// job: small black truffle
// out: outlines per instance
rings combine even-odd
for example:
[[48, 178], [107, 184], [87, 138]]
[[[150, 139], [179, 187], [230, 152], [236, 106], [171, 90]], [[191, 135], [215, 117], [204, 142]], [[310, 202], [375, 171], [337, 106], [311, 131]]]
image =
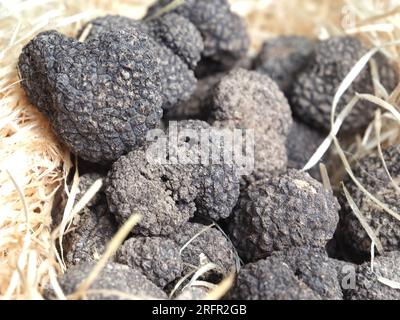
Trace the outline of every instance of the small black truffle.
[[286, 138], [290, 131], [292, 123], [292, 119], [290, 107], [286, 99], [275, 83], [267, 76], [256, 72], [243, 69], [234, 69], [224, 77], [221, 81], [215, 88], [212, 99], [212, 105], [209, 122], [218, 128], [241, 129], [250, 129], [254, 130], [254, 139], [255, 163], [253, 175], [258, 179], [265, 177], [272, 173], [278, 173], [286, 169], [287, 159], [285, 144]]
[[[173, 11], [185, 17], [193, 23], [200, 32], [203, 38], [204, 46], [203, 57], [210, 58], [230, 67], [236, 61], [246, 55], [250, 42], [244, 21], [230, 10], [230, 4], [225, 0], [208, 0], [202, 1], [190, 0], [186, 0], [183, 4], [174, 9]], [[161, 9], [172, 2], [174, 0], [158, 0], [149, 10], [146, 16], [152, 17]]]
[[389, 286], [389, 285], [378, 280], [382, 277], [386, 280], [392, 281], [396, 283], [400, 283], [400, 251], [394, 251], [384, 254], [386, 255], [375, 258], [373, 272], [371, 269], [371, 263], [367, 262], [357, 268], [354, 288], [345, 291], [346, 298], [350, 300], [400, 300], [400, 290]]
[[[287, 139], [286, 146], [287, 153], [288, 159], [288, 168], [298, 169], [301, 170], [305, 166], [312, 156], [315, 153], [326, 137], [318, 131], [299, 121], [293, 120], [293, 125]], [[309, 173], [314, 179], [320, 180], [320, 172], [318, 166], [311, 168]]]
[[[85, 298], [91, 300], [121, 300], [144, 299], [167, 299], [166, 294], [137, 270], [131, 268], [127, 266], [115, 263], [108, 263], [97, 277], [90, 287]], [[85, 263], [69, 268], [66, 272], [59, 280], [60, 285], [66, 295], [74, 294], [81, 283], [88, 277], [95, 265], [92, 263]]]
[[[400, 247], [400, 227], [397, 219], [386, 212], [361, 191], [349, 177], [345, 179], [344, 183], [366, 221], [376, 234], [380, 241], [385, 251], [397, 251]], [[383, 165], [382, 160], [378, 154], [372, 154], [361, 159], [352, 169], [355, 176], [362, 185], [374, 196], [396, 212], [400, 212], [400, 196], [394, 187], [387, 174]], [[340, 198], [342, 209], [340, 213], [340, 220], [338, 234], [340, 239], [344, 242], [345, 246], [351, 249], [356, 253], [363, 256], [368, 257], [371, 249], [371, 240], [367, 233], [351, 209], [343, 194]], [[382, 152], [388, 169], [395, 182], [399, 180], [400, 174], [400, 145], [396, 144], [391, 146]]]
[[269, 40], [264, 43], [260, 52], [254, 61], [254, 69], [259, 72], [266, 74], [277, 83], [282, 91], [288, 94], [294, 78], [304, 67], [313, 51], [314, 47], [314, 42], [302, 36], [283, 36]]
[[293, 247], [324, 247], [334, 234], [339, 219], [338, 215], [339, 205], [334, 196], [323, 188], [322, 184], [311, 178], [308, 174], [294, 170], [289, 170], [288, 173], [257, 182], [244, 191], [239, 200], [228, 223], [228, 230], [232, 241], [242, 258], [247, 261], [254, 261], [265, 258], [275, 251], [287, 250]]
[[210, 262], [216, 264], [219, 268], [219, 270], [212, 270], [212, 275], [221, 276], [226, 276], [230, 271], [235, 271], [237, 258], [235, 251], [231, 243], [223, 234], [223, 233], [214, 227], [206, 226], [201, 224], [188, 222], [184, 225], [175, 233], [170, 235], [170, 238], [174, 240], [181, 249], [182, 261], [189, 266], [188, 270], [191, 271], [200, 267], [205, 264]]
[[83, 211], [73, 223], [74, 230], [68, 233], [64, 236], [63, 247], [64, 255], [67, 266], [76, 265], [85, 262], [93, 262], [98, 261], [105, 250], [108, 243], [117, 231], [117, 225], [113, 217], [109, 212], [106, 204], [100, 204], [91, 208], [85, 207]]
[[104, 163], [116, 160], [123, 154], [143, 144], [148, 130], [157, 127], [162, 116], [160, 89], [160, 73], [153, 41], [146, 35], [134, 29], [108, 33], [104, 33], [97, 39], [82, 43], [54, 31], [42, 32], [25, 46], [19, 59], [19, 68], [22, 79], [22, 85], [26, 92], [30, 101], [40, 109], [49, 119], [55, 132], [70, 149], [74, 153], [86, 160]]
[[274, 252], [272, 257], [279, 257], [292, 269], [297, 278], [303, 282], [312, 290], [323, 299], [328, 300], [343, 300], [343, 295], [339, 280], [340, 276], [338, 272], [340, 262], [337, 261], [328, 257], [326, 251], [321, 248], [314, 248], [300, 247], [284, 251]]
[[229, 298], [235, 300], [321, 300], [320, 296], [308, 287], [301, 279], [297, 278], [295, 274], [285, 261], [277, 257], [270, 257], [270, 258], [245, 265], [240, 271], [233, 287], [229, 293]]
[[[344, 37], [335, 37], [318, 43], [305, 69], [295, 78], [290, 95], [291, 106], [295, 115], [312, 126], [328, 131], [332, 128], [330, 121], [332, 100], [341, 83], [362, 56], [366, 53], [368, 49], [356, 38], [348, 36]], [[359, 102], [347, 117], [342, 126], [342, 131], [353, 132], [363, 128], [368, 125], [371, 120], [375, 110], [374, 106], [365, 102]], [[373, 93], [373, 87], [370, 68], [366, 66], [344, 95], [337, 109], [336, 117], [350, 101], [356, 93]], [[389, 93], [396, 87], [398, 77], [395, 69], [383, 55], [376, 55], [381, 82]]]
[[117, 251], [116, 258], [117, 262], [128, 265], [133, 268], [137, 268], [150, 280], [161, 288], [163, 288], [169, 283], [182, 275], [183, 268], [178, 245], [173, 241], [168, 239], [156, 237], [132, 237], [124, 242], [120, 249]]

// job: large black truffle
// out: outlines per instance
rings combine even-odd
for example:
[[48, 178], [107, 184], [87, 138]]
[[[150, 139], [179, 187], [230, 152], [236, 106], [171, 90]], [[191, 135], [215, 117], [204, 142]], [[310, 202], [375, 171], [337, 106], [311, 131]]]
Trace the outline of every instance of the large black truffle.
[[25, 46], [19, 59], [19, 68], [22, 80], [22, 85], [26, 92], [30, 101], [38, 107], [49, 119], [55, 132], [72, 151], [84, 159], [93, 162], [111, 162], [130, 150], [144, 144], [147, 131], [157, 126], [162, 116], [160, 89], [160, 69], [153, 41], [146, 35], [134, 29], [105, 33], [97, 39], [82, 43], [53, 31], [42, 32]]
[[[367, 52], [367, 48], [356, 38], [349, 36], [345, 37], [335, 37], [318, 43], [304, 70], [296, 77], [290, 94], [291, 106], [295, 114], [310, 125], [327, 131], [331, 129], [330, 117], [333, 98], [342, 82], [361, 57]], [[367, 126], [371, 120], [375, 110], [375, 106], [365, 102], [359, 102], [346, 119], [342, 126], [342, 131], [353, 132]], [[374, 93], [370, 67], [365, 67], [352, 85], [343, 96], [337, 110], [336, 117], [350, 101], [356, 93]], [[389, 93], [396, 87], [398, 77], [395, 69], [383, 55], [378, 55], [376, 59], [381, 82]]]
[[183, 263], [179, 251], [179, 246], [173, 241], [168, 239], [156, 237], [132, 237], [126, 241], [117, 252], [116, 257], [117, 262], [139, 269], [146, 277], [161, 288], [163, 288], [169, 283], [181, 276], [183, 268]]
[[232, 241], [242, 258], [247, 261], [255, 261], [266, 257], [275, 251], [287, 250], [293, 247], [324, 247], [334, 234], [339, 219], [338, 215], [339, 205], [332, 193], [325, 190], [321, 184], [305, 173], [290, 169], [287, 173], [264, 180], [261, 180], [250, 186], [241, 195], [228, 224], [228, 230]]
[[[380, 241], [385, 251], [397, 251], [400, 247], [400, 228], [398, 220], [394, 217], [387, 213], [359, 189], [349, 177], [345, 179], [344, 183], [368, 224], [376, 234]], [[352, 169], [355, 176], [362, 185], [373, 195], [394, 211], [400, 213], [400, 196], [390, 180], [383, 165], [382, 160], [378, 154], [372, 154], [361, 159]], [[340, 198], [342, 209], [340, 213], [340, 221], [339, 225], [338, 236], [347, 248], [351, 249], [356, 253], [362, 256], [368, 257], [371, 249], [371, 240], [367, 233], [351, 209], [343, 194]], [[400, 145], [393, 145], [382, 152], [388, 169], [395, 183], [399, 182], [400, 172]]]
[[[188, 100], [196, 87], [196, 81], [193, 71], [189, 68], [194, 68], [198, 61], [203, 47], [201, 38], [196, 28], [186, 19], [175, 14], [170, 14], [154, 20], [148, 23], [141, 21], [130, 19], [126, 17], [109, 15], [95, 19], [89, 22], [92, 26], [86, 40], [95, 39], [105, 33], [112, 32], [114, 33], [124, 29], [128, 32], [133, 29], [140, 33], [147, 34], [153, 39], [151, 52], [154, 52], [156, 60], [160, 70], [161, 89], [161, 94], [163, 98], [163, 109], [170, 109], [180, 102]], [[86, 28], [85, 26], [81, 32]]]
[[[239, 182], [232, 165], [223, 163], [201, 162], [200, 135], [203, 129], [208, 135], [206, 139], [211, 139], [210, 131], [211, 127], [204, 121], [179, 121], [176, 128], [177, 140], [177, 145], [168, 143], [168, 152], [159, 157], [158, 153], [163, 147], [164, 140], [160, 138], [161, 144], [156, 143], [146, 150], [135, 150], [115, 162], [109, 174], [106, 190], [107, 197], [110, 209], [116, 216], [118, 222], [123, 223], [135, 212], [142, 214], [143, 218], [133, 232], [146, 236], [168, 235], [191, 218], [196, 213], [218, 220], [229, 216], [239, 196]], [[156, 199], [152, 195], [157, 195]]]
[[[231, 66], [236, 61], [246, 55], [250, 42], [244, 21], [230, 10], [230, 4], [225, 0], [206, 0], [202, 1], [190, 0], [186, 0], [183, 4], [174, 9], [173, 11], [185, 17], [193, 23], [200, 32], [203, 38], [204, 46], [203, 56], [219, 62], [227, 66]], [[147, 17], [153, 17], [161, 9], [172, 2], [174, 0], [159, 0], [150, 8]]]

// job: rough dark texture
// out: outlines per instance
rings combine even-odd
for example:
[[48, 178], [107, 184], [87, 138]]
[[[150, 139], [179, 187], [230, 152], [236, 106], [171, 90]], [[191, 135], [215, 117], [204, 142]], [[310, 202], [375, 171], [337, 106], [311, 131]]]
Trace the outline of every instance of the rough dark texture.
[[[182, 261], [189, 266], [188, 270], [191, 271], [200, 267], [205, 264], [210, 262], [216, 264], [219, 268], [219, 270], [212, 270], [212, 274], [226, 276], [230, 271], [234, 271], [236, 268], [236, 257], [234, 249], [230, 241], [217, 228], [189, 222], [183, 226], [175, 233], [170, 236], [178, 245], [181, 249], [184, 245], [186, 247], [181, 251], [182, 257]], [[195, 237], [187, 246], [186, 244], [194, 237]], [[197, 237], [194, 236], [200, 233]]]
[[[97, 180], [102, 179], [103, 185], [104, 183], [105, 176], [99, 173], [94, 172], [92, 173], [88, 173], [83, 175], [79, 177], [79, 181], [78, 190], [76, 197], [76, 202], [80, 200], [85, 194], [89, 189]], [[87, 205], [89, 207], [95, 206], [95, 205], [99, 204], [104, 197], [104, 184], [101, 189], [97, 192]]]
[[[317, 43], [315, 50], [306, 67], [297, 77], [294, 82], [290, 96], [292, 110], [295, 114], [304, 121], [317, 128], [329, 131], [331, 127], [330, 121], [331, 107], [333, 98], [340, 84], [356, 63], [367, 51], [358, 39], [353, 37], [336, 37]], [[348, 116], [342, 127], [342, 131], [353, 132], [366, 126], [371, 120], [376, 107], [364, 102], [360, 102]], [[337, 115], [352, 98], [356, 92], [363, 93], [373, 93], [373, 88], [370, 68], [368, 65], [361, 73], [356, 80], [342, 98], [337, 110]], [[378, 55], [376, 59], [382, 84], [390, 92], [394, 89], [397, 84], [397, 75], [395, 70], [382, 55]]]
[[[151, 235], [166, 235], [171, 233], [193, 216], [195, 212], [215, 219], [228, 218], [239, 196], [239, 183], [232, 166], [224, 163], [216, 164], [205, 164], [199, 162], [198, 134], [204, 129], [207, 133], [210, 127], [207, 123], [200, 121], [183, 121], [178, 123], [176, 130], [178, 134], [178, 142], [175, 147], [169, 144], [168, 153], [159, 158], [156, 153], [164, 140], [160, 139], [161, 144], [154, 144], [152, 149], [145, 150], [136, 150], [121, 158], [113, 165], [108, 177], [106, 193], [110, 209], [116, 216], [119, 223], [126, 221], [132, 213], [137, 212], [142, 214], [143, 218], [133, 232], [146, 236]], [[191, 130], [194, 136], [187, 140], [185, 129]]]
[[72, 226], [76, 229], [75, 230], [65, 235], [63, 243], [63, 249], [65, 261], [67, 265], [75, 265], [86, 262], [98, 261], [101, 256], [104, 252], [107, 245], [117, 231], [117, 226], [113, 216], [109, 212], [106, 204], [100, 204], [91, 208], [86, 207], [74, 222]]
[[125, 241], [121, 248], [117, 251], [116, 258], [117, 262], [128, 265], [133, 268], [138, 268], [147, 278], [160, 287], [163, 288], [169, 283], [177, 278], [181, 275], [183, 269], [182, 262], [179, 252], [179, 247], [172, 240], [156, 237], [134, 237]]
[[[292, 128], [287, 138], [286, 147], [288, 159], [288, 168], [301, 169], [305, 166], [312, 156], [315, 153], [326, 137], [318, 131], [301, 122], [294, 120]], [[316, 166], [309, 171], [311, 176], [320, 181], [320, 171], [318, 166]]]
[[82, 43], [53, 31], [42, 32], [25, 46], [19, 59], [19, 68], [22, 79], [22, 85], [26, 92], [30, 101], [40, 109], [49, 119], [55, 132], [70, 149], [84, 159], [94, 162], [109, 162], [117, 159], [123, 154], [143, 144], [147, 131], [158, 125], [162, 116], [160, 88], [160, 74], [153, 42], [147, 35], [132, 29], [102, 34], [98, 39]]
[[204, 48], [202, 37], [197, 29], [189, 20], [182, 16], [174, 13], [170, 13], [149, 21], [147, 24], [151, 35], [161, 44], [165, 45], [184, 61], [191, 69], [195, 69], [201, 57], [201, 53], [203, 52]]
[[[103, 17], [97, 18], [91, 21], [92, 27], [86, 40], [96, 39], [109, 32], [115, 33], [121, 30], [136, 30], [133, 32], [144, 34], [149, 34], [152, 40], [150, 50], [154, 55], [155, 62], [159, 68], [161, 84], [161, 92], [163, 103], [163, 109], [169, 109], [173, 107], [177, 104], [190, 98], [196, 87], [196, 80], [193, 72], [189, 67], [179, 56], [188, 55], [187, 50], [192, 49], [196, 51], [191, 53], [195, 56], [199, 55], [198, 34], [193, 26], [189, 21], [178, 18], [176, 22], [175, 27], [167, 32], [164, 23], [169, 25], [172, 23], [169, 15], [167, 15], [164, 22], [163, 18], [152, 21], [149, 25], [143, 22], [120, 16], [107, 15]], [[173, 35], [179, 36], [175, 42], [167, 42]], [[186, 46], [178, 49], [181, 44]], [[192, 42], [187, 42], [189, 37]], [[191, 64], [196, 63], [192, 59]], [[185, 61], [190, 58], [188, 56]]]
[[292, 84], [294, 78], [305, 66], [314, 48], [314, 42], [304, 37], [298, 36], [284, 36], [265, 41], [260, 52], [254, 61], [254, 67], [256, 71], [266, 74], [277, 83], [283, 92], [288, 93]]
[[220, 72], [206, 77], [201, 79], [197, 82], [197, 86], [196, 90], [189, 100], [167, 111], [164, 115], [164, 119], [169, 120], [178, 120], [195, 119], [202, 120], [206, 121], [209, 117], [210, 109], [210, 101], [211, 95], [215, 87], [221, 80], [225, 73]]
[[374, 264], [374, 270], [372, 273], [370, 262], [367, 262], [357, 268], [356, 277], [355, 288], [345, 291], [346, 298], [352, 300], [400, 300], [400, 290], [392, 288], [389, 286], [382, 283], [378, 280], [378, 277], [382, 277], [400, 283], [400, 251], [395, 251], [393, 252], [387, 253], [383, 256], [376, 258]]
[[[385, 251], [397, 251], [400, 247], [400, 228], [398, 220], [393, 217], [382, 209], [371, 200], [354, 184], [349, 177], [344, 182], [357, 206], [361, 211], [368, 224], [372, 227], [382, 244]], [[390, 179], [387, 175], [379, 155], [375, 153], [362, 159], [353, 167], [354, 175], [363, 186], [373, 195], [397, 213], [400, 212], [400, 196], [391, 183]], [[343, 194], [340, 198], [342, 207], [338, 233], [338, 237], [343, 241], [345, 246], [352, 249], [357, 253], [366, 255], [370, 254], [371, 240], [348, 204], [346, 199]], [[398, 184], [400, 176], [400, 145], [393, 145], [384, 151], [384, 158], [388, 169], [394, 181]]]
[[[120, 300], [129, 299], [167, 299], [166, 294], [137, 270], [124, 265], [113, 263], [109, 263], [100, 273], [88, 290], [112, 290], [129, 296], [125, 296], [112, 293], [87, 293], [87, 299], [94, 300]], [[89, 275], [96, 264], [90, 263], [84, 263], [71, 268], [59, 279], [60, 285], [66, 295], [74, 293], [78, 287]]]
[[291, 111], [287, 101], [283, 94], [276, 85], [269, 77], [253, 71], [248, 71], [244, 69], [235, 69], [226, 75], [216, 87], [213, 94], [210, 121], [213, 125], [220, 128], [237, 129], [254, 129], [255, 151], [255, 166], [253, 174], [256, 180], [286, 169], [287, 162], [287, 158], [285, 146], [286, 138], [290, 131], [292, 123]]
[[302, 280], [298, 278], [290, 267], [281, 259], [277, 257], [272, 257], [265, 260], [261, 260], [257, 262], [248, 264], [241, 269], [234, 285], [229, 294], [229, 299], [240, 300], [321, 300], [320, 296], [311, 290]]
[[335, 231], [338, 221], [338, 212], [339, 206], [337, 201], [331, 193], [325, 191], [322, 185], [307, 174], [294, 170], [289, 170], [286, 174], [259, 181], [249, 187], [241, 196], [228, 224], [228, 230], [232, 241], [242, 258], [248, 261], [254, 261], [267, 257], [274, 251], [286, 250], [292, 247], [324, 247], [327, 241], [331, 239]]
[[273, 253], [273, 257], [280, 257], [292, 269], [297, 278], [307, 285], [312, 290], [323, 299], [330, 300], [343, 300], [343, 295], [339, 281], [338, 266], [337, 261], [328, 257], [324, 249], [318, 248], [311, 248], [304, 247], [300, 248], [294, 248], [287, 251], [282, 251]]
[[[189, 19], [197, 28], [200, 32], [203, 38], [204, 46], [203, 56], [210, 58], [223, 64], [229, 66], [237, 60], [246, 55], [250, 42], [244, 21], [238, 16], [230, 11], [229, 3], [225, 0], [206, 0], [202, 1], [190, 0], [186, 0], [184, 4], [173, 10], [175, 12]], [[153, 16], [161, 8], [172, 2], [172, 0], [158, 0], [149, 10], [147, 16]]]

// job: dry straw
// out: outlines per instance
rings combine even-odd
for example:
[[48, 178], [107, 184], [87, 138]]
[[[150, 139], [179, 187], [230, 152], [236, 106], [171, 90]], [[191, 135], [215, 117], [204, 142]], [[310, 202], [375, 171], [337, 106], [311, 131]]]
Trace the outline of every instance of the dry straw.
[[[20, 86], [16, 63], [22, 47], [38, 32], [52, 28], [73, 36], [90, 18], [106, 13], [122, 14], [135, 18], [142, 17], [151, 1], [147, 0], [124, 0], [114, 1], [104, 0], [72, 1], [45, 0], [15, 1], [0, 0], [0, 299], [41, 299], [44, 286], [51, 286], [59, 299], [66, 299], [57, 281], [57, 275], [65, 270], [61, 255], [55, 250], [56, 242], [60, 241], [74, 215], [78, 214], [83, 202], [76, 204], [74, 200], [79, 182], [79, 175], [75, 177], [70, 191], [66, 185], [65, 180], [72, 166], [69, 152], [59, 142], [53, 134], [46, 119], [28, 102]], [[395, 1], [375, 0], [232, 0], [233, 9], [247, 18], [252, 40], [252, 54], [256, 52], [264, 39], [281, 34], [298, 34], [322, 39], [332, 35], [347, 33], [357, 35], [372, 47], [376, 47], [395, 62], [399, 62], [399, 45], [393, 41], [400, 38], [400, 7], [394, 6]], [[360, 93], [337, 119], [332, 117], [332, 132], [324, 146], [326, 150], [332, 142], [336, 148], [332, 152], [338, 156], [338, 168], [344, 168], [352, 177], [351, 164], [361, 156], [371, 152], [381, 153], [381, 144], [387, 145], [399, 142], [399, 114], [396, 106], [400, 100], [400, 86], [392, 93], [385, 91], [377, 77], [376, 67], [372, 62], [372, 72], [374, 79], [375, 95]], [[369, 100], [382, 110], [363, 136], [356, 139], [346, 150], [356, 150], [349, 160], [336, 136], [343, 118], [358, 100]], [[63, 222], [55, 232], [50, 232], [52, 206], [58, 205], [55, 194], [61, 189], [65, 189], [68, 199], [64, 212]], [[233, 274], [210, 292], [208, 298], [221, 298], [233, 283]], [[107, 260], [107, 253], [87, 282], [83, 284], [74, 298], [91, 292], [90, 283]], [[344, 82], [343, 88], [350, 84], [363, 65], [370, 63], [374, 51], [360, 61]], [[207, 285], [196, 279], [204, 270], [193, 271], [192, 285]], [[384, 208], [388, 214], [397, 215], [371, 195], [366, 194]], [[97, 182], [86, 197], [86, 202], [100, 186], [101, 182]], [[110, 245], [108, 254], [113, 252], [120, 239], [116, 238]], [[320, 149], [312, 160], [315, 164], [325, 150]], [[388, 279], [379, 279], [384, 283], [393, 287], [399, 286]], [[340, 100], [340, 91], [332, 107]], [[124, 297], [135, 298], [125, 294], [119, 293]], [[345, 166], [339, 165], [340, 160]]]

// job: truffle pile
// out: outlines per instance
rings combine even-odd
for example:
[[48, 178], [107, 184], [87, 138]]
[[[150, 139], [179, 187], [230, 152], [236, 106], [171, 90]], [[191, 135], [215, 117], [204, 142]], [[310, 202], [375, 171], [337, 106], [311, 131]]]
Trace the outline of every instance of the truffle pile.
[[[211, 287], [235, 272], [235, 280], [225, 299], [399, 299], [399, 292], [382, 284], [383, 277], [399, 281], [400, 230], [394, 217], [386, 214], [348, 179], [344, 183], [383, 246], [382, 255], [376, 258], [373, 272], [366, 261], [372, 242], [342, 195], [336, 195], [320, 182], [320, 172], [315, 168], [308, 173], [301, 170], [321, 143], [330, 129], [330, 114], [332, 99], [341, 82], [353, 66], [368, 49], [355, 37], [335, 37], [322, 41], [295, 36], [287, 36], [266, 41], [256, 58], [248, 55], [250, 42], [244, 20], [231, 11], [227, 0], [188, 0], [165, 11], [172, 0], [158, 0], [142, 20], [110, 15], [91, 20], [73, 39], [53, 30], [40, 33], [23, 48], [18, 65], [23, 87], [29, 100], [48, 118], [57, 136], [78, 157], [84, 170], [76, 197], [77, 202], [99, 178], [105, 185], [73, 220], [59, 250], [67, 269], [59, 282], [66, 295], [73, 295], [98, 261], [118, 229], [135, 213], [142, 217], [81, 299], [201, 299], [207, 297]], [[399, 209], [396, 184], [400, 175], [400, 147], [396, 145], [384, 150], [385, 168], [379, 156], [367, 156], [353, 167], [355, 175], [368, 190], [393, 210]], [[368, 125], [375, 109], [364, 102], [357, 105], [343, 125], [344, 134], [357, 132]], [[374, 87], [369, 66], [362, 71], [337, 108], [339, 113], [356, 92], [372, 93]], [[397, 73], [385, 56], [377, 54], [376, 59], [382, 84], [389, 92], [397, 83]], [[54, 208], [54, 223], [62, 220], [62, 208]], [[227, 133], [241, 132], [233, 141], [221, 140]], [[340, 253], [326, 252], [334, 240]], [[245, 151], [246, 163], [234, 162]], [[233, 162], [226, 159], [227, 150], [232, 152]], [[228, 150], [229, 143], [244, 142]], [[55, 293], [48, 290], [48, 298], [55, 299]], [[344, 252], [352, 257], [343, 262]], [[387, 176], [386, 167], [393, 178]]]

